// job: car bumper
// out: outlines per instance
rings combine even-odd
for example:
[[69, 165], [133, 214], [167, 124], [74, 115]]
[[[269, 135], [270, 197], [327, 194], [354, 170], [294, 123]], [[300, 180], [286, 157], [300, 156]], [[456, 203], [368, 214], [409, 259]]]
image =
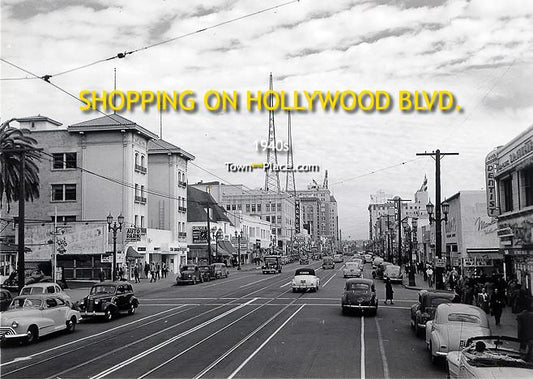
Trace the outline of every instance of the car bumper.
[[85, 318], [94, 317], [100, 317], [105, 315], [105, 312], [97, 311], [80, 311], [80, 313], [81, 317]]
[[194, 283], [194, 279], [177, 279], [176, 282], [178, 284], [190, 284]]
[[312, 284], [305, 285], [299, 284], [301, 285], [292, 285], [292, 289], [312, 289], [317, 287], [316, 285]]
[[344, 277], [357, 277], [355, 278], [361, 277], [361, 273], [360, 273], [346, 272], [348, 273], [344, 273]]
[[27, 333], [17, 333], [13, 328], [9, 327], [3, 327], [1, 328], [0, 329], [0, 340], [4, 340], [13, 339], [23, 338], [27, 337]]
[[263, 273], [276, 273], [279, 271], [276, 269], [263, 269], [263, 271], [262, 269]]
[[434, 355], [442, 357], [445, 357], [449, 354], [446, 352], [442, 352], [438, 351], [434, 353], [436, 354]]
[[361, 309], [376, 309], [376, 305], [372, 305], [354, 304], [342, 304], [343, 309], [344, 308]]

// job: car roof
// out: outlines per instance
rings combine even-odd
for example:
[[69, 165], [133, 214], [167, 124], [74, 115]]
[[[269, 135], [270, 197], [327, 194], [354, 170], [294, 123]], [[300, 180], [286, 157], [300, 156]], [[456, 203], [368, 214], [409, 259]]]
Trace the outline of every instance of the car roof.
[[119, 281], [115, 282], [109, 281], [105, 281], [103, 282], [95, 283], [93, 286], [93, 287], [98, 286], [111, 286], [109, 285], [116, 286], [124, 284], [127, 284], [131, 285], [131, 283], [127, 281]]
[[315, 270], [311, 268], [300, 268], [296, 270], [295, 275], [301, 275], [302, 272], [308, 273], [310, 275], [315, 275]]
[[419, 291], [420, 295], [424, 297], [437, 298], [439, 297], [444, 298], [448, 298], [452, 299], [456, 296], [455, 292], [444, 290], [426, 289], [424, 289]]
[[371, 279], [361, 278], [351, 278], [349, 279], [346, 280], [347, 285], [349, 282], [350, 284], [355, 283], [362, 283], [370, 285], [373, 285], [374, 283], [375, 282]]
[[37, 294], [19, 295], [13, 298], [13, 300], [19, 299], [22, 298], [39, 299], [51, 298], [61, 298], [61, 296], [56, 295], [58, 294], [53, 294], [49, 293], [51, 294]]
[[50, 282], [40, 282], [36, 283], [33, 283], [25, 285], [23, 288], [26, 287], [47, 287], [51, 285], [57, 285], [56, 283]]
[[446, 314], [455, 313], [460, 313], [475, 314], [477, 315], [482, 314], [486, 314], [481, 308], [471, 305], [460, 303], [444, 303], [438, 305], [437, 309], [438, 313], [443, 312]]

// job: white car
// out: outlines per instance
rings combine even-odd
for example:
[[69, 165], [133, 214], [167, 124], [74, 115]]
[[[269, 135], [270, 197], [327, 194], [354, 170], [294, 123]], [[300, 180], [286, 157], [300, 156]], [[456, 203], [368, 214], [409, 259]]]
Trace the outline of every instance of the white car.
[[315, 292], [319, 290], [319, 286], [320, 280], [316, 275], [314, 269], [308, 268], [300, 268], [296, 270], [295, 275], [292, 281], [292, 291], [295, 292], [303, 290], [304, 291], [309, 290]]
[[533, 373], [533, 361], [527, 359], [527, 354], [520, 350], [520, 340], [514, 337], [498, 336], [494, 336], [484, 337], [475, 337], [468, 340], [467, 345], [463, 350], [450, 352], [447, 356], [448, 373], [450, 378], [531, 378]]
[[426, 345], [432, 362], [435, 363], [438, 357], [445, 357], [449, 352], [463, 349], [466, 345], [467, 339], [478, 336], [490, 336], [491, 332], [489, 326], [487, 315], [481, 308], [471, 305], [455, 303], [445, 303], [438, 305], [433, 320], [427, 321], [426, 326]]
[[362, 277], [362, 275], [363, 267], [357, 262], [350, 262], [350, 261], [345, 263], [345, 265], [343, 269], [343, 276], [344, 278], [353, 277]]
[[372, 265], [373, 269], [376, 269], [379, 265], [380, 264], [384, 262], [384, 259], [380, 257], [375, 257], [373, 260]]
[[344, 262], [344, 259], [342, 254], [334, 254], [333, 259], [335, 263], [340, 263]]
[[55, 295], [29, 295], [15, 297], [12, 302], [9, 309], [3, 313], [0, 323], [0, 340], [22, 339], [29, 343], [35, 342], [39, 337], [63, 330], [69, 332], [73, 332], [81, 317], [79, 311], [73, 309], [60, 298]]
[[69, 295], [68, 295], [62, 290], [60, 286], [54, 283], [46, 282], [38, 282], [40, 283], [29, 284], [24, 286], [20, 292], [18, 296], [33, 295], [54, 295], [60, 298], [64, 301], [70, 306], [72, 306], [72, 301]]

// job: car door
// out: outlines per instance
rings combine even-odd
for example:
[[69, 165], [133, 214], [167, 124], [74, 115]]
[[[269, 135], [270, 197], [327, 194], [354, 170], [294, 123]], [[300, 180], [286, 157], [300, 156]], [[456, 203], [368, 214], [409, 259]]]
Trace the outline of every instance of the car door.
[[116, 296], [116, 304], [119, 310], [122, 310], [127, 309], [126, 298], [126, 289], [124, 285], [120, 285], [117, 287]]
[[63, 322], [62, 321], [61, 307], [59, 305], [57, 300], [53, 297], [45, 297], [42, 312], [43, 319], [42, 325], [39, 325], [40, 329], [39, 333], [40, 335], [47, 334], [51, 333], [58, 329], [62, 327]]

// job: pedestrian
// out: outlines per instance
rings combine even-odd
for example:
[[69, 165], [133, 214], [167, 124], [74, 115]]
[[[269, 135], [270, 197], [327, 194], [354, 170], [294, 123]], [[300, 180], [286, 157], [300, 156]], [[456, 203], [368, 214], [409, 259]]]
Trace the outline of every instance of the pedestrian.
[[150, 283], [156, 281], [155, 266], [153, 262], [151, 262], [150, 265]]
[[474, 289], [472, 281], [469, 279], [468, 278], [466, 282], [465, 283], [464, 297], [464, 301], [462, 301], [466, 304], [472, 305], [474, 297]]
[[150, 267], [147, 261], [146, 263], [145, 261], [144, 268], [145, 277], [148, 278], [148, 275], [150, 271]]
[[502, 312], [502, 309], [504, 305], [504, 299], [498, 288], [495, 288], [490, 300], [490, 302], [491, 314], [495, 317], [495, 321], [496, 325], [500, 325], [500, 320]]
[[385, 282], [385, 289], [386, 295], [385, 304], [387, 304], [387, 301], [390, 300], [390, 305], [394, 304], [393, 301], [393, 292], [392, 284], [390, 280], [390, 278], [387, 278]]
[[428, 266], [428, 270], [427, 268], [426, 272], [428, 280], [428, 286], [431, 287], [433, 286], [433, 270], [431, 266]]
[[533, 300], [530, 300], [529, 304], [527, 309], [518, 314], [517, 319], [517, 336], [520, 341], [520, 347], [521, 351], [525, 351], [529, 344], [529, 360], [531, 361], [532, 348], [533, 344]]
[[134, 270], [134, 275], [135, 283], [140, 283], [139, 276], [139, 271], [137, 265], [135, 265]]
[[167, 267], [165, 261], [162, 265], [162, 274], [163, 278], [166, 278], [167, 274]]
[[103, 268], [100, 268], [99, 275], [98, 273], [100, 282], [103, 282], [105, 278], [105, 274]]
[[160, 273], [161, 267], [159, 263], [157, 263], [156, 268], [156, 277], [157, 279], [161, 279]]
[[489, 313], [489, 297], [486, 290], [486, 287], [483, 287], [481, 293], [478, 294], [478, 307], [482, 308], [486, 313]]

